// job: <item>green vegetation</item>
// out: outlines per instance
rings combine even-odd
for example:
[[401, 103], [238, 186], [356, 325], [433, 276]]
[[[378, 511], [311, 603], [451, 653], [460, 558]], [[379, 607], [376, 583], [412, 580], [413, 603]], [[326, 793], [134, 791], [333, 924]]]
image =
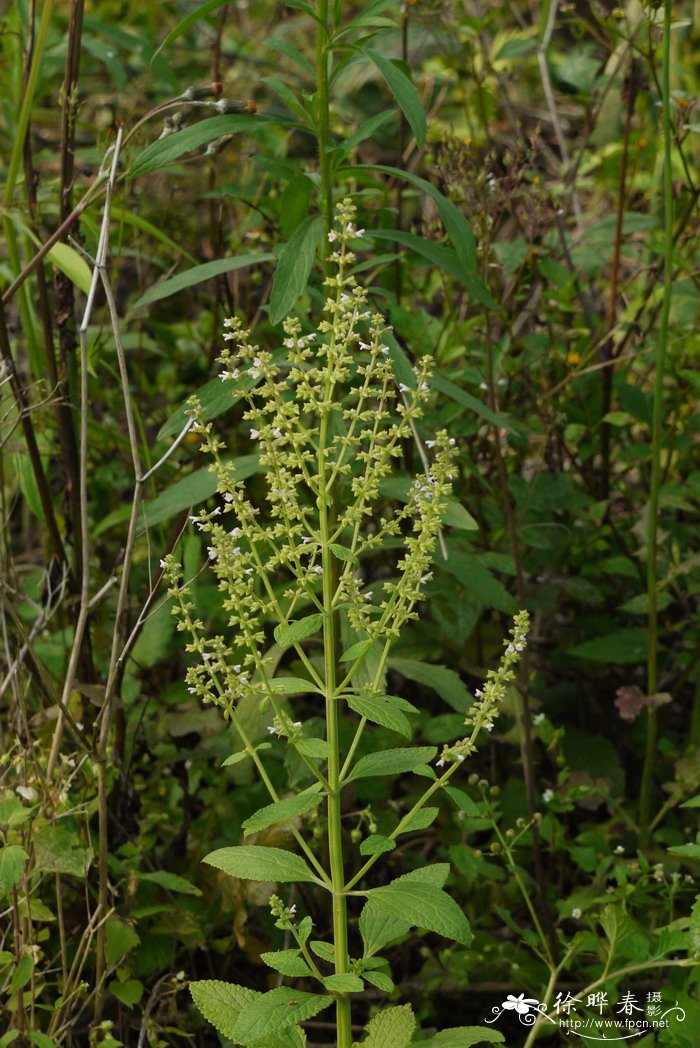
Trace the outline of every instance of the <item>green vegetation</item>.
[[[58, 4], [21, 0], [2, 15], [0, 466], [2, 470], [0, 750], [0, 1046], [245, 1045], [260, 1048], [573, 1044], [560, 1022], [565, 995], [602, 1022], [628, 994], [648, 1019], [636, 1045], [697, 1048], [700, 941], [700, 616], [697, 215], [698, 4], [652, 4], [362, 2]], [[670, 1006], [682, 1010], [664, 1027], [651, 1022]]]

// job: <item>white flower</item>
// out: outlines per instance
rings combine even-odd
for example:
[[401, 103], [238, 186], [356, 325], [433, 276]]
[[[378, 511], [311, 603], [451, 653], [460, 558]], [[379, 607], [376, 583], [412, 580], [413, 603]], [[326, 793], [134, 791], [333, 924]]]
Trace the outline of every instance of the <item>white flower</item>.
[[337, 234], [334, 230], [330, 230], [327, 236], [327, 238], [329, 243], [333, 243], [337, 238]]
[[542, 712], [536, 714], [533, 718], [533, 724], [538, 725], [544, 722], [545, 718], [545, 714]]
[[159, 564], [161, 568], [165, 569], [166, 567], [166, 560], [164, 559], [160, 559]]
[[546, 789], [542, 794], [542, 798], [546, 803], [550, 803], [554, 796], [554, 792], [550, 789]]
[[294, 902], [294, 904], [291, 904], [288, 908], [290, 914], [295, 914], [297, 910], [297, 906]]
[[319, 575], [323, 575], [323, 570], [322, 566], [318, 565], [317, 565], [312, 568], [313, 572]]
[[459, 763], [463, 763], [466, 759], [464, 754], [458, 754], [457, 756], [457, 760]]
[[364, 228], [360, 228], [354, 231], [354, 236], [357, 238], [361, 238], [363, 237], [365, 233], [365, 229]]
[[571, 917], [576, 920], [580, 919], [582, 915], [582, 910], [577, 907], [572, 910]]
[[302, 722], [300, 721], [296, 721], [298, 722], [292, 722], [292, 727], [295, 728], [301, 728], [302, 726]]
[[252, 439], [256, 439], [260, 436], [260, 432], [258, 429], [252, 428], [250, 431], [250, 436]]
[[615, 847], [614, 852], [615, 854], [620, 855], [624, 854], [624, 847], [621, 845], [619, 845]]
[[436, 761], [436, 766], [440, 767], [444, 766], [446, 762], [444, 758], [441, 758]]
[[269, 734], [274, 735], [278, 734], [277, 733], [277, 729], [274, 725], [272, 726], [268, 726], [267, 730]]
[[231, 318], [228, 318], [224, 319], [223, 324], [224, 328], [229, 328], [233, 326], [233, 319]]
[[409, 391], [409, 387], [405, 384], [403, 383], [399, 383], [399, 388], [400, 392], [405, 393]]
[[432, 449], [435, 445], [436, 444], [435, 440], [426, 440], [425, 443], [427, 448]]
[[[16, 792], [22, 797], [30, 802], [35, 800], [38, 796], [37, 792], [32, 786], [20, 785], [16, 787]], [[82, 730], [83, 725], [79, 722], [75, 724], [78, 730]]]

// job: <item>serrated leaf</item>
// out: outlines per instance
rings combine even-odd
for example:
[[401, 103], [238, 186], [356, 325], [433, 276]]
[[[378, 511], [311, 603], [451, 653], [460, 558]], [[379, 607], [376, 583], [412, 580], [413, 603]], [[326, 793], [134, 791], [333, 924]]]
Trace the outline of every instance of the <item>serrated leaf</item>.
[[6, 793], [0, 797], [0, 827], [14, 828], [19, 826], [31, 818], [31, 816], [36, 806], [26, 807], [22, 804], [21, 800], [14, 794]]
[[277, 1032], [314, 1016], [334, 1002], [332, 997], [319, 995], [295, 990], [285, 987], [280, 987], [242, 1005], [234, 1026], [232, 1039], [246, 1044], [252, 1041]]
[[261, 882], [289, 883], [294, 882], [316, 882], [317, 878], [301, 856], [276, 848], [253, 845], [220, 848], [204, 857], [203, 861], [219, 869], [233, 877]]
[[324, 740], [316, 738], [303, 738], [296, 741], [295, 745], [298, 752], [307, 757], [316, 759], [326, 759], [330, 753], [330, 748], [328, 742]]
[[209, 1021], [219, 1033], [232, 1040], [234, 1039], [234, 1026], [240, 1010], [246, 1002], [253, 1000], [258, 995], [253, 991], [237, 985], [215, 980], [205, 980], [190, 983], [189, 989], [196, 1006], [205, 1019]]
[[[392, 916], [375, 907], [370, 898], [362, 909], [359, 920], [359, 928], [365, 948], [365, 957], [370, 957], [389, 943], [404, 937], [410, 929], [410, 923], [403, 919]], [[438, 888], [442, 888], [448, 877], [450, 868], [447, 862], [423, 867], [404, 875], [398, 880], [411, 882], [422, 881]]]
[[270, 300], [269, 315], [270, 323], [277, 324], [289, 314], [306, 287], [316, 253], [321, 240], [323, 225], [321, 216], [307, 216], [294, 232], [280, 253], [277, 267], [275, 272]]
[[372, 722], [397, 732], [410, 740], [412, 733], [412, 726], [393, 696], [359, 696], [347, 695], [346, 699], [348, 706], [361, 716]]
[[335, 961], [335, 956], [333, 944], [317, 940], [315, 940], [310, 943], [310, 948], [314, 954], [329, 963], [333, 964]]
[[293, 621], [287, 624], [279, 624], [274, 631], [274, 637], [280, 648], [284, 650], [297, 644], [318, 632], [323, 624], [323, 614], [316, 613], [299, 620]]
[[363, 981], [359, 976], [348, 973], [346, 974], [336, 974], [329, 976], [323, 980], [325, 986], [329, 991], [337, 993], [348, 993], [361, 992], [365, 989]]
[[391, 978], [383, 972], [370, 971], [368, 972], [363, 972], [363, 978], [369, 983], [384, 992], [389, 993], [393, 992], [395, 988], [395, 984]]
[[413, 814], [407, 822], [402, 826], [401, 833], [415, 832], [429, 827], [439, 814], [439, 809], [436, 807], [424, 807]]
[[201, 890], [185, 878], [168, 871], [156, 871], [152, 872], [138, 872], [139, 880], [154, 883], [170, 891], [181, 894], [186, 894], [196, 896], [202, 896]]
[[370, 890], [368, 896], [373, 904], [379, 910], [416, 926], [426, 928], [462, 944], [468, 947], [472, 937], [470, 925], [464, 913], [453, 899], [440, 889], [424, 882], [412, 882], [400, 879], [386, 886]]
[[362, 841], [359, 848], [360, 854], [367, 856], [392, 851], [396, 846], [396, 842], [392, 839], [383, 835], [373, 834]]
[[406, 118], [412, 130], [419, 148], [423, 147], [427, 132], [426, 115], [421, 99], [415, 86], [409, 77], [398, 64], [373, 49], [363, 48], [364, 52], [377, 68], [386, 82], [391, 92]]
[[414, 747], [410, 748], [398, 748], [369, 754], [359, 759], [355, 765], [347, 781], [376, 776], [382, 776], [400, 774], [411, 771], [428, 763], [435, 758], [437, 751], [436, 747]]
[[360, 1044], [356, 1044], [353, 1048], [407, 1048], [411, 1043], [416, 1027], [416, 1021], [410, 1005], [385, 1008], [374, 1016], [367, 1025], [365, 1038]]
[[364, 656], [372, 647], [374, 642], [370, 639], [367, 639], [356, 642], [340, 655], [340, 662], [354, 662]]
[[180, 291], [212, 279], [223, 274], [251, 266], [259, 265], [271, 260], [275, 257], [267, 252], [214, 260], [210, 262], [195, 266], [160, 283], [156, 283], [133, 304], [132, 309], [136, 309], [147, 306], [173, 295]]
[[504, 1042], [504, 1037], [501, 1032], [483, 1027], [471, 1027], [452, 1028], [441, 1032], [428, 1039], [425, 1043], [425, 1048], [471, 1048], [471, 1046], [487, 1043], [491, 1044]]
[[267, 122], [264, 118], [241, 114], [215, 116], [199, 122], [151, 143], [136, 157], [126, 173], [128, 180], [159, 170], [183, 156], [213, 141], [241, 131], [251, 131], [256, 130]]
[[26, 851], [20, 845], [6, 845], [0, 851], [0, 898], [4, 898], [20, 881], [27, 861], [29, 857]]
[[263, 807], [243, 822], [244, 837], [273, 825], [286, 824], [318, 807], [323, 799], [319, 792], [321, 787], [318, 783], [308, 790]]
[[459, 808], [462, 811], [470, 817], [483, 817], [483, 812], [479, 805], [463, 791], [452, 787], [446, 787], [445, 791]]
[[359, 563], [357, 557], [352, 552], [352, 551], [341, 545], [334, 543], [329, 547], [334, 556], [341, 561], [356, 565]]
[[294, 978], [311, 976], [312, 972], [305, 960], [300, 956], [298, 949], [289, 949], [262, 953], [261, 958], [267, 965], [287, 977]]

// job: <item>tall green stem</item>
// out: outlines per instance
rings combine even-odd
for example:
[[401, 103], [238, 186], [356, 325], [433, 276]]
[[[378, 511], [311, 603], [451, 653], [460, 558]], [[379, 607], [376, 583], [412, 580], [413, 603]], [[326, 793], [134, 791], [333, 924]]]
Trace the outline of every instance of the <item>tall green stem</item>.
[[320, 191], [320, 208], [324, 223], [323, 251], [325, 255], [328, 242], [327, 235], [333, 224], [333, 201], [329, 147], [330, 143], [329, 118], [328, 63], [329, 18], [328, 13], [328, 0], [318, 0], [317, 5], [316, 47], [317, 109], [317, 124], [319, 159]]
[[[657, 592], [658, 570], [658, 524], [659, 490], [661, 482], [661, 453], [663, 389], [668, 342], [672, 285], [673, 249], [672, 138], [670, 96], [671, 0], [664, 1], [662, 79], [663, 185], [664, 217], [664, 261], [663, 296], [660, 320], [653, 399], [651, 446], [651, 471], [648, 516], [647, 559], [647, 612], [648, 634], [647, 665], [647, 694], [656, 694], [658, 679], [658, 607]], [[657, 712], [649, 707], [647, 714], [646, 748], [640, 794], [640, 847], [647, 847], [651, 805], [652, 777], [655, 759], [657, 735]]]

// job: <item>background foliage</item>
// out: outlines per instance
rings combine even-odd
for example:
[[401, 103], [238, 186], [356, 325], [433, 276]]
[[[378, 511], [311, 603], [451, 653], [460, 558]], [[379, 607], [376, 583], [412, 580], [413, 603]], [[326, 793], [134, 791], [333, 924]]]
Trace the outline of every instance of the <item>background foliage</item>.
[[[654, 4], [418, 3], [342, 4], [343, 35], [334, 44], [329, 163], [336, 195], [353, 194], [366, 232], [357, 270], [393, 326], [396, 369], [428, 352], [438, 367], [426, 428], [446, 427], [460, 445], [456, 510], [419, 622], [408, 627], [390, 665], [393, 689], [420, 708], [415, 740], [433, 746], [461, 736], [462, 717], [518, 606], [535, 619], [527, 659], [489, 746], [471, 767], [467, 801], [415, 833], [386, 860], [395, 873], [448, 856], [458, 871], [449, 886], [476, 930], [470, 949], [417, 933], [395, 947], [394, 970], [425, 1027], [481, 1020], [506, 992], [543, 994], [547, 952], [572, 954], [559, 986], [583, 987], [607, 964], [648, 966], [638, 985], [666, 982], [691, 1016], [686, 1026], [660, 1034], [658, 1043], [691, 1047], [699, 1022], [694, 970], [662, 965], [700, 949], [695, 882], [700, 743], [697, 351], [697, 4], [677, 3], [670, 38], [673, 225], [667, 341], [663, 339], [664, 211], [661, 116], [661, 11]], [[190, 508], [213, 496], [214, 482], [189, 435], [150, 476], [184, 425], [183, 402], [195, 389], [255, 488], [257, 461], [238, 407], [228, 412], [214, 368], [224, 316], [244, 315], [265, 347], [279, 346], [279, 320], [294, 305], [302, 313], [320, 300], [322, 272], [315, 260], [329, 201], [319, 199], [318, 114], [310, 9], [303, 3], [58, 4], [21, 2], [4, 10], [2, 35], [3, 181], [2, 324], [2, 761], [0, 787], [0, 974], [6, 1030], [22, 1029], [37, 1044], [217, 1044], [188, 1001], [185, 977], [228, 978], [262, 990], [271, 986], [259, 954], [284, 946], [267, 909], [268, 888], [227, 880], [199, 862], [214, 846], [242, 841], [242, 822], [266, 801], [247, 764], [220, 767], [236, 745], [213, 711], [199, 707], [183, 684], [186, 661], [160, 581], [159, 559], [179, 545], [201, 614], [218, 630], [223, 622], [202, 536], [186, 522]], [[116, 344], [103, 292], [98, 289], [80, 341], [93, 257], [97, 254], [106, 170], [118, 127], [124, 138], [112, 207], [110, 271], [123, 346]], [[384, 787], [357, 784], [346, 832], [380, 832], [413, 802], [401, 778]], [[79, 448], [81, 376], [87, 383], [87, 448]], [[298, 768], [278, 763], [276, 786], [294, 785]], [[284, 845], [289, 833], [272, 827], [259, 840]], [[380, 989], [361, 998], [367, 1016], [384, 996]], [[37, 251], [61, 227], [65, 231], [37, 264]], [[307, 1027], [316, 1044], [329, 1037], [321, 1021]], [[250, 713], [250, 730], [260, 739], [268, 727]], [[415, 468], [416, 447], [406, 444], [406, 470]], [[126, 410], [122, 352], [131, 388]], [[133, 444], [142, 462], [135, 487]], [[528, 900], [543, 922], [539, 938]]]

